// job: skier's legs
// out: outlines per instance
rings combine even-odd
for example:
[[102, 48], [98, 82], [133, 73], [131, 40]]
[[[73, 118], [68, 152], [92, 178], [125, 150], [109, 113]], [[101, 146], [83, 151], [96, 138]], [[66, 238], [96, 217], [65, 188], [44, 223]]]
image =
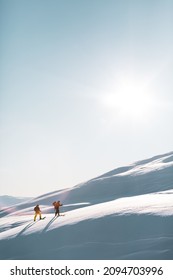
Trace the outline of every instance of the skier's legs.
[[41, 212], [37, 212], [36, 214], [35, 212], [34, 220], [35, 222], [38, 214], [41, 220], [42, 219], [41, 214]]
[[59, 209], [60, 208], [56, 209], [55, 214], [56, 217], [58, 215], [59, 217]]
[[36, 221], [37, 213], [35, 213], [34, 220], [35, 221]]

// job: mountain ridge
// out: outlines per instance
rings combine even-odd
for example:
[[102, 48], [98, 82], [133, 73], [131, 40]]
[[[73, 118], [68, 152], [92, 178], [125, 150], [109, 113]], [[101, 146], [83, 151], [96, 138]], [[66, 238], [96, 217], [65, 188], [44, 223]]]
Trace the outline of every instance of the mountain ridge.
[[[134, 164], [130, 164], [128, 170], [122, 167], [114, 172], [108, 172], [109, 176], [102, 175], [68, 189], [53, 192], [34, 198], [27, 202], [10, 207], [1, 212], [0, 225], [0, 245], [2, 249], [0, 253], [0, 259], [116, 259], [173, 259], [173, 184], [173, 153], [168, 153], [161, 156], [156, 156], [149, 160], [144, 160]], [[46, 220], [33, 222], [34, 211], [33, 210], [35, 204], [40, 204], [42, 215], [46, 217]], [[60, 200], [63, 204], [59, 212], [65, 214], [55, 219], [52, 204], [53, 200]]]

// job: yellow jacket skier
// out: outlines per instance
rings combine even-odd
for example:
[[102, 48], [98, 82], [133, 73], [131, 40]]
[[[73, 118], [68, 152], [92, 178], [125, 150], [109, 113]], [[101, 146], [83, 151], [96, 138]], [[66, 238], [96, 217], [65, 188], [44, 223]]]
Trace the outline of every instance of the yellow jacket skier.
[[37, 215], [39, 215], [41, 221], [42, 217], [41, 216], [41, 211], [39, 205], [36, 205], [34, 208], [35, 213], [34, 220], [35, 222], [36, 220]]

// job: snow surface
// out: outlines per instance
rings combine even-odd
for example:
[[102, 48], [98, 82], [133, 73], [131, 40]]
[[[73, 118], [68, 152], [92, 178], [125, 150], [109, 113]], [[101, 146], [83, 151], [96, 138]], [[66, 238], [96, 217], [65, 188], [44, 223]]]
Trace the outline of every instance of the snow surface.
[[20, 197], [16, 197], [5, 195], [1, 196], [0, 197], [0, 209], [4, 208], [5, 207], [14, 205], [20, 203], [25, 202], [30, 199], [32, 198]]
[[[16, 204], [15, 206], [4, 208], [0, 213], [0, 259], [173, 259], [173, 152], [163, 155], [157, 156], [153, 158], [137, 162], [128, 166], [118, 168], [103, 175], [68, 189], [50, 193], [38, 197], [24, 203]], [[40, 221], [33, 222], [33, 209], [36, 204], [40, 205], [43, 214], [46, 218]], [[62, 216], [55, 218], [51, 202], [59, 199], [63, 204], [61, 211]]]

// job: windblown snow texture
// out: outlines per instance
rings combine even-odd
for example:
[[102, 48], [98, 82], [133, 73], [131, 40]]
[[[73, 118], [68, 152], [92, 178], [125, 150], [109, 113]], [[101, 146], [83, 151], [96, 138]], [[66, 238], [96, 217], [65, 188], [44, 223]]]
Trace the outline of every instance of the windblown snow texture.
[[[173, 152], [167, 154], [161, 155], [145, 160], [137, 162], [128, 166], [118, 168], [103, 175], [78, 185], [72, 188], [46, 194], [23, 203], [17, 204], [12, 207], [6, 207], [0, 211], [0, 259], [116, 259], [173, 259]], [[40, 205], [44, 216], [46, 216], [45, 220], [33, 222], [33, 208], [36, 204]], [[59, 200], [64, 204], [60, 209], [65, 215], [54, 219], [54, 211], [51, 202]]]

